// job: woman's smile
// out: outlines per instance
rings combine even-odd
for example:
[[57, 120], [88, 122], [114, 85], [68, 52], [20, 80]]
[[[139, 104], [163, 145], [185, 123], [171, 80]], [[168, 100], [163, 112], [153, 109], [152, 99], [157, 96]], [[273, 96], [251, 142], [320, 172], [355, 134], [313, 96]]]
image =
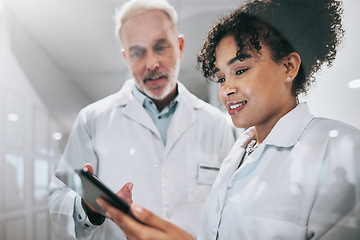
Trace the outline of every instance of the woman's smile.
[[247, 102], [245, 99], [244, 101], [240, 102], [231, 102], [227, 103], [227, 105], [229, 109], [228, 111], [229, 115], [233, 115], [237, 113], [244, 107]]

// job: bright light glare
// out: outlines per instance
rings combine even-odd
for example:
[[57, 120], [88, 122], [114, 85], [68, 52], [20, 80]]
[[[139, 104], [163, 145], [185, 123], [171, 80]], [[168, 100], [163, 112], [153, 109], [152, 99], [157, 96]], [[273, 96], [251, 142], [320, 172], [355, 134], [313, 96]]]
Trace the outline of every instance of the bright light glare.
[[9, 113], [7, 116], [7, 118], [9, 121], [16, 122], [19, 120], [19, 115], [14, 113]]
[[52, 138], [55, 140], [61, 140], [62, 138], [62, 134], [58, 132], [54, 132], [56, 133], [53, 133]]
[[351, 89], [360, 88], [360, 79], [355, 79], [357, 80], [353, 80], [348, 83], [348, 87]]
[[336, 130], [333, 130], [329, 131], [329, 136], [332, 137], [337, 137], [338, 135], [338, 131]]

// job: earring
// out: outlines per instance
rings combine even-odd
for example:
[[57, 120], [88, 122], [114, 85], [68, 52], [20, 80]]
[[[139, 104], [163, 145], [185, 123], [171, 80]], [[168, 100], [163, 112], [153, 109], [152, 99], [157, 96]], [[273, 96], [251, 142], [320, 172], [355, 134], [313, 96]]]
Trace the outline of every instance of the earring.
[[286, 82], [290, 82], [291, 80], [290, 76], [289, 78], [288, 76], [286, 79]]

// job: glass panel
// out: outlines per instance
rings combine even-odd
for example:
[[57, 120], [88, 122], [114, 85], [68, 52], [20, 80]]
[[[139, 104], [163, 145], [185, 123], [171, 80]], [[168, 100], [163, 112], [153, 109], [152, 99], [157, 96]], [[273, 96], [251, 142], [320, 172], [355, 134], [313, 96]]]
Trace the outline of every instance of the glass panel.
[[49, 181], [49, 163], [47, 160], [41, 159], [35, 159], [34, 164], [34, 198], [36, 203], [42, 202], [46, 202], [47, 198], [47, 192]]
[[21, 156], [13, 154], [5, 154], [5, 164], [4, 168], [5, 182], [5, 208], [8, 209], [18, 208], [23, 206], [24, 198], [24, 158]]
[[49, 221], [47, 212], [43, 212], [35, 214], [35, 239], [38, 240], [48, 240], [49, 238]]
[[19, 218], [8, 220], [6, 222], [6, 227], [5, 231], [6, 233], [5, 240], [26, 239], [25, 228], [25, 220], [22, 216], [21, 218]]
[[24, 111], [24, 104], [23, 100], [11, 92], [7, 92], [5, 100], [6, 101], [5, 112], [5, 142], [7, 146], [19, 148], [23, 146], [24, 136], [24, 125], [25, 121], [24, 116], [25, 116]]
[[[0, 143], [0, 226], [1, 226], [3, 226], [1, 220], [2, 222], [2, 217], [4, 214], [3, 215], [4, 209], [4, 205], [5, 197], [4, 199], [5, 183], [4, 165], [2, 147]], [[0, 239], [3, 239], [1, 235], [1, 232], [0, 233]], [[1, 227], [0, 227], [0, 231], [1, 231]]]
[[49, 141], [48, 134], [48, 116], [42, 111], [36, 108], [34, 110], [34, 123], [35, 125], [34, 129], [35, 152], [44, 156], [48, 154], [47, 148], [48, 150], [48, 139]]
[[50, 119], [49, 127], [50, 131], [49, 148], [49, 157], [56, 158], [54, 159], [58, 160], [62, 154], [62, 149], [60, 149], [64, 146], [60, 145], [65, 142], [64, 139], [63, 132], [56, 122], [52, 119]]

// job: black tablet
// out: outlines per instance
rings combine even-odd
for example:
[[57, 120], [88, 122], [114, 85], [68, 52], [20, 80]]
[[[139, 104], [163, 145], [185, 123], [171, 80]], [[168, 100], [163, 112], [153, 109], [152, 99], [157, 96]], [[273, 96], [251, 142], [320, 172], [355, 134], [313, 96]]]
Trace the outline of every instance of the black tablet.
[[105, 200], [113, 206], [117, 208], [123, 212], [131, 216], [138, 221], [131, 213], [129, 205], [115, 194], [93, 175], [82, 169], [66, 172], [59, 172], [55, 173], [55, 176], [76, 192], [84, 199], [95, 208], [99, 211], [106, 217], [104, 210], [96, 203], [96, 198], [101, 198]]

